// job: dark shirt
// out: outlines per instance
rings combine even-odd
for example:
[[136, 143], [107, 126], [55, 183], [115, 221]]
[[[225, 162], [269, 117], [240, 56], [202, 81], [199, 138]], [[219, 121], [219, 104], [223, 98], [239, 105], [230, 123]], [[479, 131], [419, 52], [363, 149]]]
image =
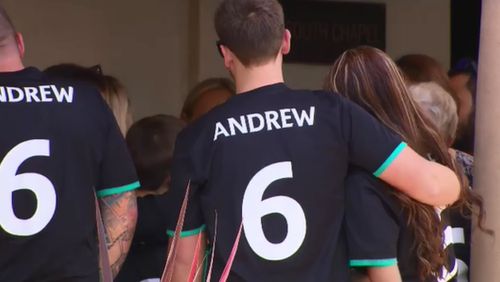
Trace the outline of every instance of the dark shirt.
[[[468, 211], [464, 216], [459, 208], [453, 208], [450, 210], [451, 220], [451, 224], [452, 224], [455, 236], [454, 241], [454, 248], [457, 259], [459, 281], [469, 281], [470, 277], [469, 267], [470, 263], [471, 232], [471, 215]], [[474, 160], [473, 156], [458, 150], [455, 150], [456, 154], [456, 160], [459, 166], [463, 171], [469, 182], [469, 188], [472, 189], [474, 181], [473, 180], [473, 174]]]
[[137, 198], [138, 212], [138, 219], [133, 241], [128, 256], [114, 282], [138, 282], [146, 279], [159, 278], [161, 277], [166, 261], [167, 255], [168, 237], [166, 231], [167, 226], [166, 221], [168, 210], [166, 203], [168, 193], [160, 196], [149, 195], [144, 197]]
[[[407, 224], [407, 214], [400, 203], [394, 196], [388, 186], [371, 175], [361, 170], [352, 168], [346, 181], [346, 205], [345, 228], [350, 262], [350, 266], [355, 268], [384, 267], [397, 265], [404, 282], [419, 282], [417, 256], [414, 246], [415, 237]], [[445, 249], [448, 255], [449, 267], [445, 267], [443, 273], [453, 273], [447, 277], [443, 276], [442, 281], [455, 281], [457, 266], [453, 249], [452, 229], [449, 224], [448, 211], [441, 211], [441, 219], [444, 223]], [[435, 278], [428, 278], [424, 281], [439, 281]]]
[[95, 195], [103, 197], [132, 190], [139, 186], [134, 168], [124, 141], [113, 116], [97, 90], [83, 85], [53, 81], [35, 68], [27, 68], [21, 71], [0, 74], [0, 117], [3, 135], [0, 139], [0, 233], [0, 281], [98, 281], [98, 254], [95, 212]]
[[[380, 174], [390, 164], [390, 160], [383, 164], [394, 151], [405, 146], [400, 139], [379, 124], [368, 114], [359, 107], [332, 93], [291, 90], [283, 84], [273, 84], [237, 95], [184, 130], [178, 137], [174, 155], [171, 194], [171, 222], [175, 224], [188, 183], [191, 179], [191, 193], [184, 225], [184, 236], [192, 235], [206, 228], [208, 237], [211, 242], [217, 229], [213, 281], [218, 280], [227, 261], [238, 231], [243, 221], [243, 229], [235, 259], [230, 272], [229, 281], [347, 281], [349, 273], [344, 239], [341, 230], [344, 213], [344, 180], [350, 163]], [[216, 213], [218, 225], [214, 225]]]

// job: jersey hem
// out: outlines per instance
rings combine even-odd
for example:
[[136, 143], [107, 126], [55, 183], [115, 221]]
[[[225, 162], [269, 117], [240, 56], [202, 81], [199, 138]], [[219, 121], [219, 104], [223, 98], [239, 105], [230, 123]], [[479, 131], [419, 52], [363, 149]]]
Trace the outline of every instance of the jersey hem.
[[373, 174], [374, 176], [379, 177], [394, 161], [401, 153], [407, 146], [407, 143], [403, 142], [401, 142], [394, 150], [391, 154], [384, 162]]
[[349, 262], [349, 266], [352, 267], [386, 267], [393, 266], [397, 265], [397, 260], [396, 258], [393, 258], [389, 259], [374, 259], [354, 260], [350, 260]]
[[[198, 228], [192, 230], [182, 231], [180, 234], [180, 238], [191, 237], [189, 236], [197, 235], [206, 230], [206, 225], [203, 225]], [[167, 235], [170, 237], [174, 237], [175, 233], [175, 231], [169, 230], [167, 230]]]
[[131, 191], [140, 188], [140, 183], [141, 182], [138, 181], [122, 186], [111, 188], [103, 189], [97, 192], [97, 197], [101, 198], [104, 197]]

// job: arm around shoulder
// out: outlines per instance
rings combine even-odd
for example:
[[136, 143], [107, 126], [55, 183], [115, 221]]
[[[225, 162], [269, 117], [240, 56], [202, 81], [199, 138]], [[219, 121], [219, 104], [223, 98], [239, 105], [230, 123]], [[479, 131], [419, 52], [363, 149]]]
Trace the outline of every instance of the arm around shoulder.
[[404, 147], [399, 153], [384, 170], [380, 172], [377, 176], [384, 181], [403, 192], [414, 199], [426, 204], [436, 206], [443, 206], [452, 204], [458, 199], [460, 192], [460, 183], [456, 174], [449, 168], [440, 164], [427, 160], [408, 147]]

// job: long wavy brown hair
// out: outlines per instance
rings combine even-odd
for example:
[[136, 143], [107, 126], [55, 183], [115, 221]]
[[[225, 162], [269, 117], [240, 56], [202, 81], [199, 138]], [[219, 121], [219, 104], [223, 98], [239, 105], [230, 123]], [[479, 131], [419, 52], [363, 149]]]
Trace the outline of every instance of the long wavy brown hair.
[[[453, 169], [460, 176], [461, 188], [460, 200], [455, 204], [463, 210], [472, 212], [474, 207], [478, 207], [480, 228], [488, 232], [482, 225], [484, 212], [482, 199], [468, 188], [467, 180], [450, 155], [446, 144], [431, 121], [427, 119], [410, 96], [403, 77], [395, 64], [384, 52], [372, 47], [359, 47], [345, 52], [339, 57], [331, 68], [325, 80], [324, 89], [336, 92], [361, 106], [385, 125], [401, 136], [411, 147], [424, 157], [430, 157], [434, 160]], [[396, 189], [392, 189], [395, 196], [401, 203], [408, 215], [407, 224], [415, 237], [415, 242], [414, 246], [417, 257], [419, 275], [422, 280], [431, 277], [441, 277], [442, 267], [448, 263], [444, 248], [443, 227], [434, 207], [416, 201]]]

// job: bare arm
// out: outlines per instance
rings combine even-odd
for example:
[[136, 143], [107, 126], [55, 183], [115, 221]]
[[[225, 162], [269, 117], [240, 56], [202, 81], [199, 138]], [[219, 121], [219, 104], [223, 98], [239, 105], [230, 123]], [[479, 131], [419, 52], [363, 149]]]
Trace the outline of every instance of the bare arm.
[[[180, 237], [177, 243], [177, 253], [176, 258], [174, 264], [173, 282], [183, 282], [188, 281], [188, 277], [190, 273], [195, 253], [198, 240], [198, 236], [192, 236], [181, 238]], [[206, 246], [206, 239], [204, 231], [201, 235], [201, 241], [200, 247], [198, 253], [198, 264], [195, 269], [199, 270], [202, 266], [204, 261], [204, 257]], [[193, 281], [196, 282], [202, 282], [202, 271], [198, 271], [198, 274]], [[172, 237], [169, 241], [169, 247], [172, 242]]]
[[406, 147], [379, 177], [386, 182], [413, 198], [425, 204], [436, 206], [444, 206], [452, 204], [458, 199], [460, 192], [460, 184], [457, 175], [449, 168], [434, 162], [426, 160], [410, 148]]
[[108, 250], [108, 254], [112, 272], [115, 278], [127, 256], [133, 237], [137, 220], [137, 205], [135, 193], [134, 191], [120, 194], [104, 197], [99, 200], [104, 225], [106, 233], [106, 242]]
[[367, 268], [367, 272], [369, 279], [369, 281], [374, 282], [400, 282], [402, 281], [400, 273], [397, 265], [393, 266], [385, 267], [373, 267]]

